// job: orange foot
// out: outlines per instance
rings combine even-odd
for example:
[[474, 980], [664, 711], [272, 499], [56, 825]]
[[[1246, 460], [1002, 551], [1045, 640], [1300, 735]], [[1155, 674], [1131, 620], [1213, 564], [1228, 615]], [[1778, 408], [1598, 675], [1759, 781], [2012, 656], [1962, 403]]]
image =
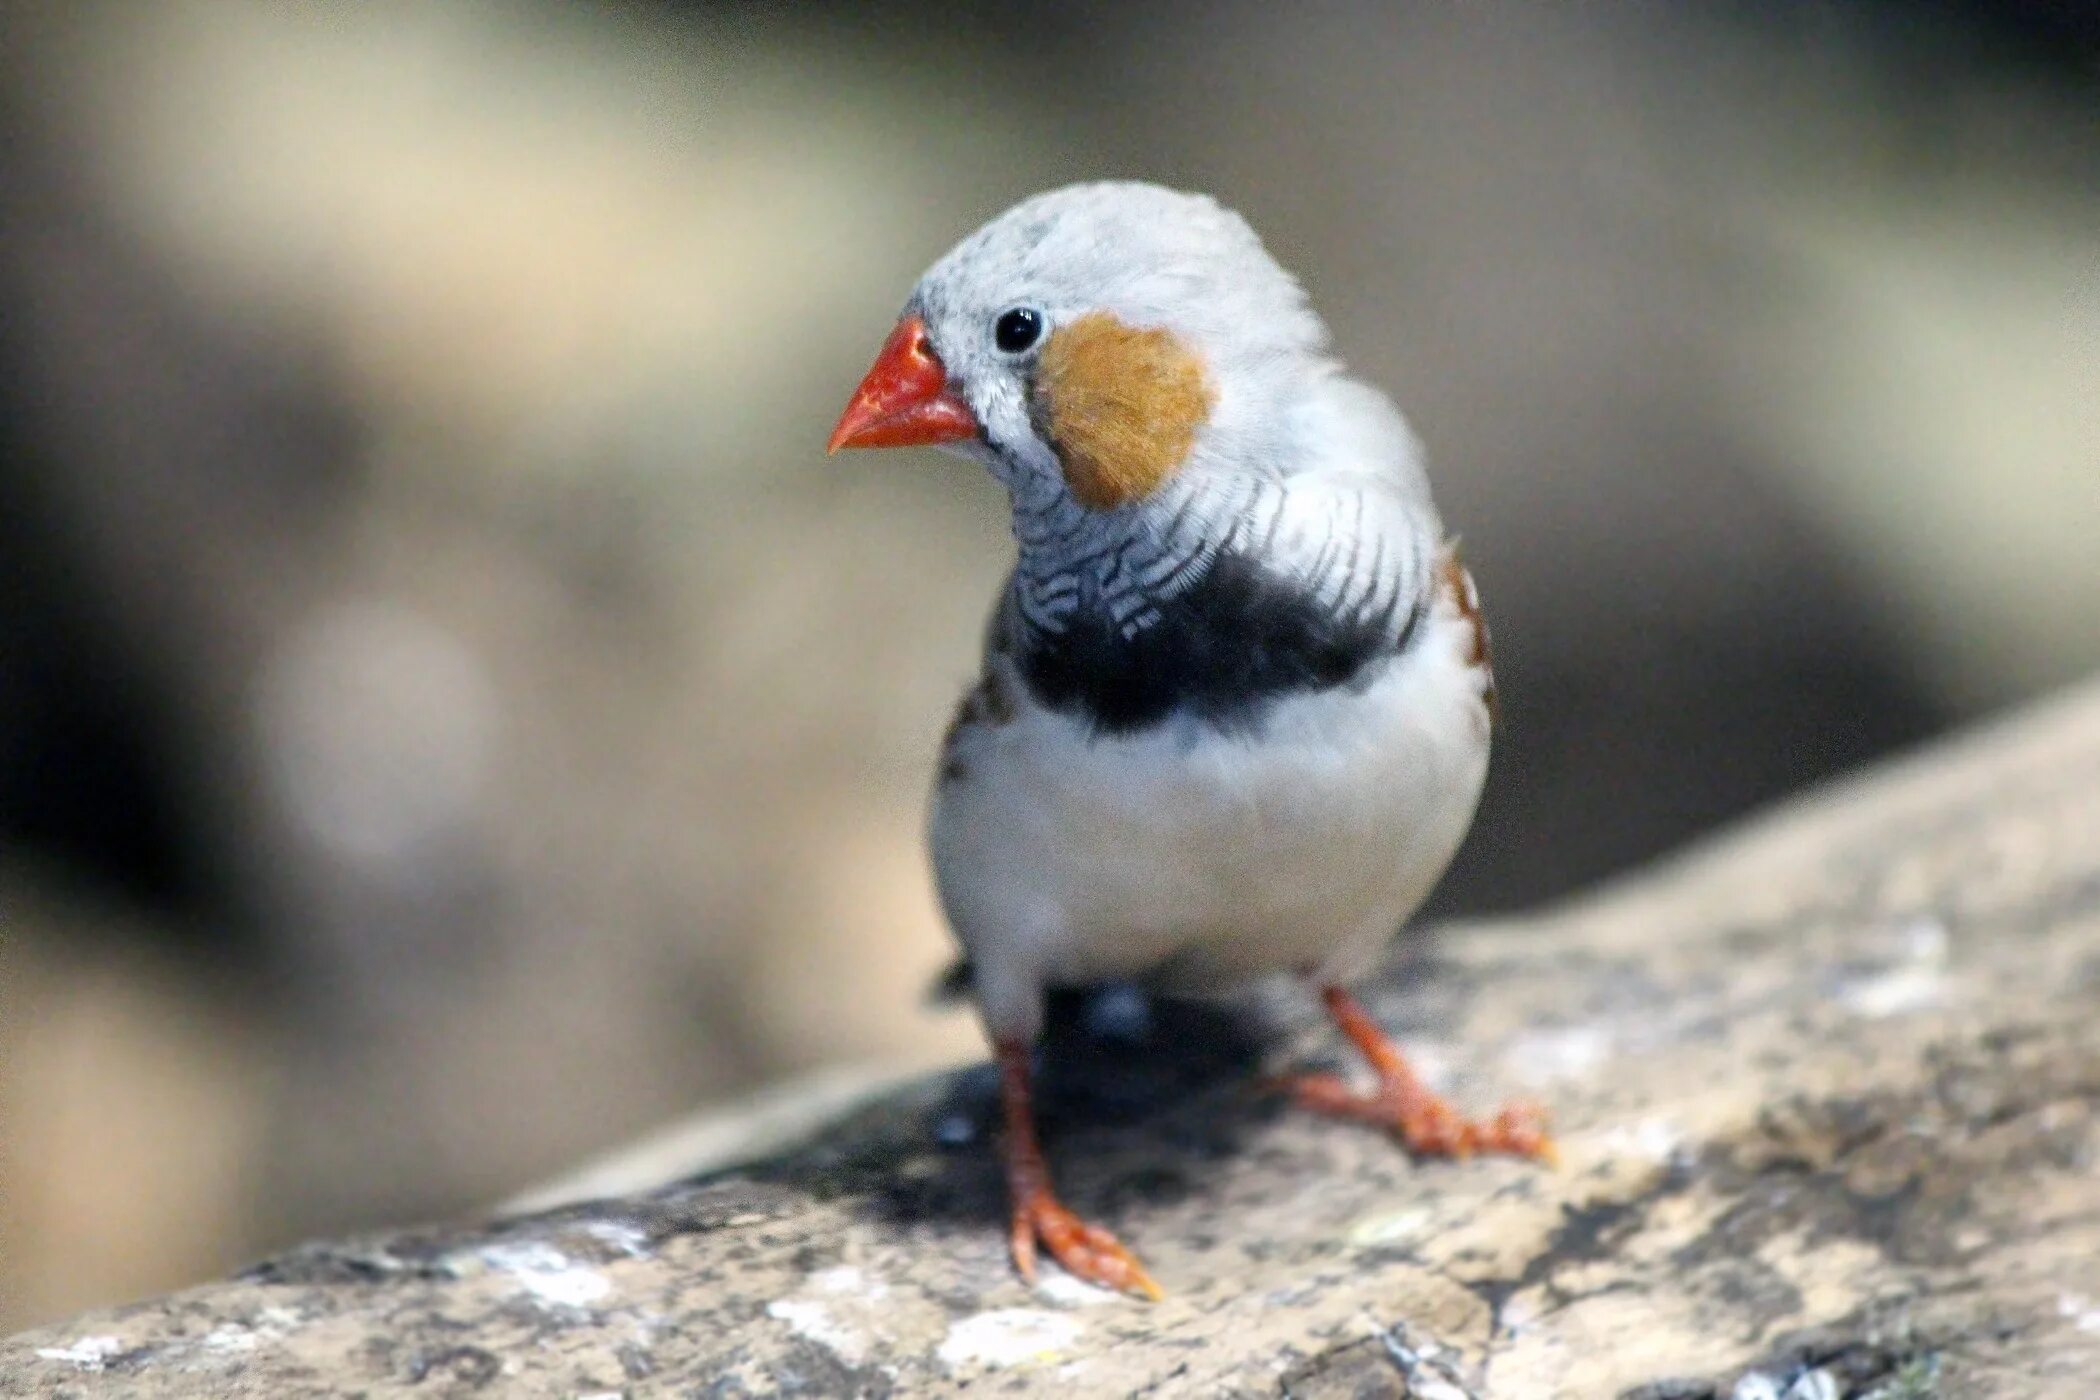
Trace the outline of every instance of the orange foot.
[[1035, 1282], [1038, 1240], [1068, 1273], [1087, 1282], [1156, 1301], [1164, 1295], [1136, 1259], [1110, 1232], [1085, 1222], [1057, 1200], [1035, 1130], [1029, 1053], [1024, 1043], [1002, 1039], [995, 1044], [1007, 1130], [1002, 1147], [1012, 1208], [1010, 1246], [1016, 1270], [1031, 1285]]
[[1555, 1165], [1558, 1153], [1546, 1129], [1547, 1117], [1539, 1106], [1523, 1102], [1506, 1106], [1488, 1121], [1468, 1120], [1420, 1081], [1396, 1046], [1358, 1002], [1340, 987], [1325, 988], [1322, 998], [1336, 1025], [1372, 1066], [1378, 1087], [1369, 1094], [1358, 1093], [1333, 1074], [1306, 1074], [1279, 1080], [1276, 1086], [1291, 1092], [1298, 1102], [1316, 1111], [1371, 1122], [1394, 1131], [1414, 1155], [1464, 1158], [1479, 1153], [1514, 1155]]
[[1015, 1266], [1025, 1281], [1033, 1284], [1036, 1277], [1036, 1251], [1038, 1239], [1069, 1274], [1090, 1283], [1156, 1301], [1164, 1295], [1132, 1253], [1108, 1231], [1088, 1224], [1062, 1204], [1043, 1186], [1016, 1199], [1011, 1222], [1011, 1247]]
[[1383, 1081], [1368, 1095], [1351, 1089], [1338, 1075], [1306, 1074], [1279, 1080], [1277, 1086], [1291, 1093], [1298, 1103], [1317, 1112], [1373, 1123], [1395, 1132], [1415, 1156], [1465, 1158], [1478, 1153], [1517, 1156], [1556, 1164], [1557, 1151], [1547, 1131], [1547, 1116], [1537, 1104], [1512, 1102], [1486, 1121], [1466, 1119], [1445, 1100], [1414, 1081]]

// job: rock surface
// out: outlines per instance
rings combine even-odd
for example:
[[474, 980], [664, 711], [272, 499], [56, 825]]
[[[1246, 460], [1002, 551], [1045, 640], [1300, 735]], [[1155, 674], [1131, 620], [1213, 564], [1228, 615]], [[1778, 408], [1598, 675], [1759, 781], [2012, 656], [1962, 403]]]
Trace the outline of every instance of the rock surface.
[[[1377, 1134], [1297, 1115], [1252, 1091], [1234, 1057], [1078, 1046], [1097, 1063], [1158, 1066], [1122, 1096], [1083, 1071], [1049, 1123], [1052, 1154], [1072, 1203], [1121, 1232], [1170, 1292], [1152, 1307], [1098, 1294], [1050, 1272], [1031, 1293], [1006, 1268], [998, 1177], [984, 1143], [979, 1075], [831, 1096], [830, 1117], [753, 1164], [718, 1161], [735, 1128], [706, 1124], [700, 1156], [662, 1150], [581, 1178], [594, 1191], [686, 1172], [673, 1184], [496, 1220], [302, 1248], [233, 1280], [74, 1319], [0, 1344], [0, 1395], [939, 1394], [970, 1388], [1020, 1393], [1453, 1397], [2092, 1396], [2100, 1370], [2100, 725], [2100, 686], [1807, 802], [1592, 897], [1530, 919], [1441, 929], [1372, 987], [1374, 1005], [1449, 1090], [1470, 1105], [1527, 1093], [1554, 1105], [1565, 1162], [1553, 1173], [1503, 1161], [1414, 1164]], [[1274, 1056], [1332, 1053], [1331, 1039], [1303, 1027]], [[1237, 1044], [1155, 1025], [1154, 1036], [1204, 1046]]]

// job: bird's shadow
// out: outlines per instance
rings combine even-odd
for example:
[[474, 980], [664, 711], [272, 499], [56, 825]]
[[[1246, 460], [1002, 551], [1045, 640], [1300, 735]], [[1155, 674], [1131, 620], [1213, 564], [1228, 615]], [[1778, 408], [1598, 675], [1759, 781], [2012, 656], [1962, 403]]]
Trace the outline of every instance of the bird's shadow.
[[[1275, 1122], [1289, 1107], [1286, 1096], [1264, 1089], [1262, 1074], [1284, 1062], [1347, 1063], [1309, 996], [1279, 980], [1227, 1001], [1179, 999], [1127, 984], [1052, 993], [1036, 1058], [1036, 1118], [1055, 1179], [1082, 1214], [1120, 1216], [1125, 1205], [1168, 1204], [1199, 1193], [1212, 1165], [1238, 1156], [1254, 1132]], [[928, 1080], [915, 1090], [886, 1095], [775, 1157], [724, 1173], [827, 1199], [853, 1199], [889, 1224], [940, 1223], [979, 1225], [1004, 1220], [1009, 1206], [996, 1148], [1000, 1116], [997, 1071], [986, 1063]], [[1359, 988], [1377, 1019], [1391, 1027], [1448, 1026], [1475, 992], [1474, 978], [1439, 955], [1434, 938], [1418, 938], [1394, 950], [1381, 972]]]
[[[1278, 1106], [1256, 1083], [1264, 1063], [1294, 1029], [1292, 1017], [1262, 999], [1228, 1002], [1181, 1000], [1120, 985], [1052, 994], [1036, 1059], [1036, 1115], [1048, 1155], [1061, 1182], [1072, 1182], [1088, 1208], [1111, 1212], [1126, 1200], [1162, 1202], [1186, 1195], [1199, 1163], [1236, 1154], [1250, 1130], [1271, 1119]], [[1001, 1111], [996, 1070], [988, 1063], [947, 1075], [927, 1093], [902, 1104], [880, 1104], [835, 1124], [813, 1145], [738, 1173], [829, 1196], [853, 1194], [888, 1223], [1002, 1221], [1008, 1206], [995, 1148]], [[1072, 1170], [1111, 1158], [1111, 1170], [1076, 1181]]]

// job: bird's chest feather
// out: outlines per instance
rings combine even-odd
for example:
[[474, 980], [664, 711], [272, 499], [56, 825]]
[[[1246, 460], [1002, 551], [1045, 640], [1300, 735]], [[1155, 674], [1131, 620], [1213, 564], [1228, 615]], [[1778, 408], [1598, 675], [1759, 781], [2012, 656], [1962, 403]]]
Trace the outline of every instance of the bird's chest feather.
[[959, 724], [935, 803], [932, 837], [941, 893], [962, 941], [973, 950], [1022, 940], [1051, 981], [1142, 974], [1184, 958], [1197, 980], [1226, 980], [1325, 961], [1337, 945], [1353, 939], [1383, 941], [1433, 884], [1470, 822], [1489, 747], [1483, 672], [1472, 660], [1472, 628], [1452, 607], [1431, 609], [1414, 644], [1346, 684], [1280, 694], [1264, 704], [1258, 723], [1223, 727], [1189, 711], [1132, 732], [1110, 732], [1036, 698], [1013, 670], [998, 682], [1005, 721]]

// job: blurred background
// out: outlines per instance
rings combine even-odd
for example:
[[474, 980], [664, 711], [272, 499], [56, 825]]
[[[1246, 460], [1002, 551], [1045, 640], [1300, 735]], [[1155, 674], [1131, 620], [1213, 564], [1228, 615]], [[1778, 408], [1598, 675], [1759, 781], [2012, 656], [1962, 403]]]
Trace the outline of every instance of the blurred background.
[[1218, 6], [848, 10], [661, 4], [81, 4], [0, 5], [0, 1329], [198, 1279], [306, 1235], [477, 1207], [662, 1121], [786, 1073], [838, 1062], [934, 1063], [977, 1054], [975, 1025], [919, 1000], [946, 951], [918, 841], [931, 758], [1008, 550], [1003, 499], [973, 468], [932, 454], [824, 459], [823, 437], [923, 265], [1018, 196], [1071, 179], [1130, 174], [1214, 192], [1246, 213], [1330, 317], [1341, 351], [1410, 412], [1491, 609], [1507, 722], [1479, 826], [1437, 904], [1441, 914], [1526, 907], [1639, 862], [1760, 803], [2086, 672], [2100, 651], [2100, 16], [2071, 3]]

